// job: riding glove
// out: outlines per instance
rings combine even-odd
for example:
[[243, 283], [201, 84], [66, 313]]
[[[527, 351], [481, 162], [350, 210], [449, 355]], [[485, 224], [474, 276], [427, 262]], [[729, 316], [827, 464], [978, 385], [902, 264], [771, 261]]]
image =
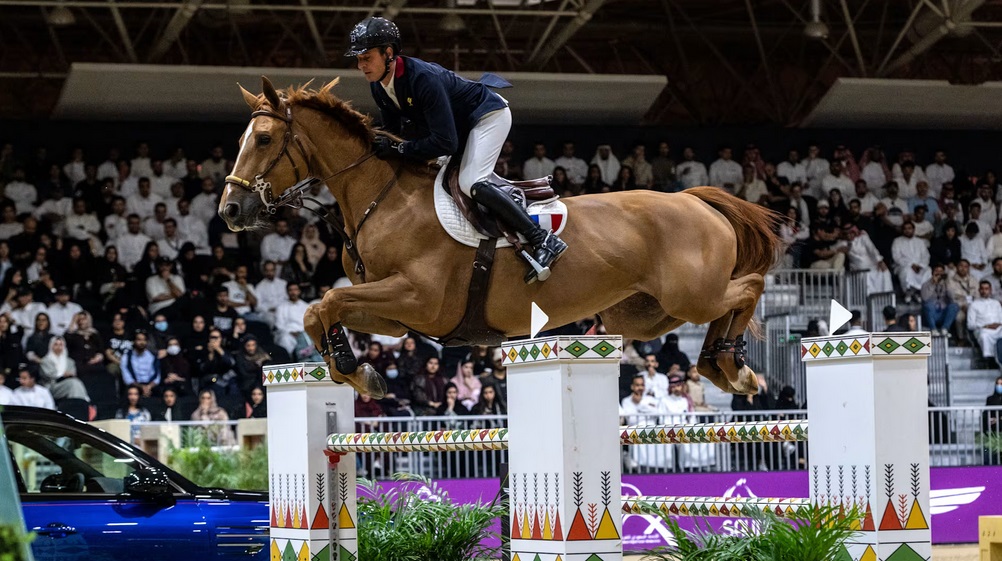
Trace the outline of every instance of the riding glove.
[[384, 136], [377, 136], [374, 141], [372, 147], [373, 152], [379, 159], [386, 159], [391, 156], [400, 156], [402, 152], [403, 143], [395, 142], [389, 138]]

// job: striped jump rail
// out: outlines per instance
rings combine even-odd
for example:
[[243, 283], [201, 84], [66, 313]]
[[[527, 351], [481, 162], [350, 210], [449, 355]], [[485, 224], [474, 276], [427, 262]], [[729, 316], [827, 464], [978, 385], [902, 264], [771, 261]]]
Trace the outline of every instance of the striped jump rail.
[[[620, 428], [621, 445], [664, 444], [735, 443], [793, 442], [807, 441], [808, 426], [806, 419], [797, 421], [720, 423], [638, 426], [625, 426]], [[351, 452], [486, 451], [506, 450], [508, 446], [508, 430], [504, 428], [486, 429], [372, 433], [354, 433], [332, 434], [328, 437], [327, 448], [329, 452], [342, 454]]]
[[771, 512], [780, 517], [786, 518], [809, 515], [810, 499], [804, 498], [732, 498], [710, 497], [660, 496], [624, 496], [622, 510], [624, 514], [643, 514], [655, 509], [666, 515], [673, 516], [744, 518], [757, 513]]

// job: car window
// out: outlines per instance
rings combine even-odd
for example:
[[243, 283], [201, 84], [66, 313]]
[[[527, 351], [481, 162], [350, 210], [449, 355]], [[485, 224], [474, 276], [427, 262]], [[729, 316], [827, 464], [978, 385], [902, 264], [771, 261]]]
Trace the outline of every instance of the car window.
[[121, 493], [124, 489], [123, 478], [140, 467], [134, 459], [122, 450], [83, 433], [62, 426], [37, 424], [31, 425], [14, 423], [7, 426], [7, 434], [16, 468], [20, 473], [26, 492], [30, 494], [65, 493]]

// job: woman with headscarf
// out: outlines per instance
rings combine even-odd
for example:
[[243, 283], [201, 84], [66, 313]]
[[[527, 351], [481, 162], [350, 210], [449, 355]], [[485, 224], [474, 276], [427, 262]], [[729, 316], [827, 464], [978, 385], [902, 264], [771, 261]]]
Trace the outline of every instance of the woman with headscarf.
[[444, 391], [445, 379], [440, 374], [440, 361], [438, 357], [429, 357], [425, 363], [424, 369], [414, 379], [412, 383], [412, 407], [417, 415], [433, 415], [444, 399]]
[[22, 345], [21, 344], [22, 334], [19, 327], [11, 321], [9, 317], [5, 314], [0, 314], [0, 372], [7, 373], [7, 378], [11, 380], [17, 377], [18, 369], [19, 365], [25, 361]]
[[47, 313], [41, 312], [35, 317], [34, 328], [30, 335], [24, 341], [24, 347], [26, 356], [29, 361], [35, 364], [40, 363], [42, 358], [48, 351], [49, 347], [49, 343], [52, 337], [50, 318]]
[[319, 292], [321, 287], [333, 287], [337, 280], [346, 277], [346, 273], [341, 259], [340, 248], [336, 245], [332, 244], [327, 246], [324, 256], [320, 259], [315, 268], [312, 279], [313, 284], [318, 292], [318, 296], [323, 296]]
[[84, 385], [76, 375], [76, 366], [73, 360], [69, 357], [63, 337], [55, 336], [50, 340], [48, 353], [43, 357], [39, 366], [40, 378], [48, 388], [54, 399], [82, 399], [89, 402], [90, 398]]
[[126, 399], [122, 406], [116, 411], [115, 418], [128, 420], [131, 424], [131, 434], [133, 444], [139, 444], [141, 429], [140, 423], [146, 423], [152, 421], [152, 416], [149, 410], [139, 404], [142, 394], [142, 390], [140, 386], [136, 384], [132, 384], [127, 387]]
[[313, 267], [308, 258], [305, 246], [301, 243], [295, 243], [292, 248], [288, 261], [282, 269], [281, 278], [291, 284], [298, 284], [302, 292], [302, 296], [305, 301], [309, 301], [313, 298], [315, 293], [311, 284], [313, 273]]
[[591, 162], [591, 164], [598, 166], [601, 172], [602, 181], [609, 185], [613, 184], [618, 176], [621, 165], [617, 157], [612, 153], [612, 149], [610, 145], [599, 145], [596, 149], [596, 153]]
[[308, 261], [312, 267], [316, 267], [319, 262], [326, 252], [326, 246], [320, 238], [319, 231], [317, 225], [308, 223], [304, 227], [301, 235], [299, 241], [305, 248]]
[[240, 339], [241, 349], [233, 353], [235, 361], [234, 369], [237, 374], [237, 383], [243, 395], [250, 396], [254, 388], [262, 383], [263, 364], [270, 359], [270, 355], [259, 347], [257, 338], [252, 335], [246, 335]]
[[265, 392], [259, 385], [251, 390], [249, 399], [246, 405], [246, 418], [267, 418], [267, 404]]
[[105, 248], [104, 257], [95, 264], [93, 282], [98, 291], [106, 310], [115, 310], [129, 305], [125, 297], [127, 291], [125, 290], [128, 273], [124, 267], [118, 261], [118, 250], [114, 245], [110, 245]]
[[581, 194], [595, 194], [609, 191], [609, 184], [602, 179], [602, 172], [600, 167], [595, 164], [591, 164], [588, 169], [584, 183], [581, 185], [579, 190]]
[[160, 248], [156, 241], [149, 241], [145, 247], [142, 256], [133, 269], [133, 274], [140, 286], [145, 286], [146, 280], [150, 277], [158, 274], [158, 261], [160, 257]]
[[192, 394], [191, 372], [190, 364], [182, 352], [179, 337], [171, 336], [167, 338], [165, 350], [166, 354], [160, 360], [160, 366], [163, 379], [160, 387], [173, 391], [177, 395], [183, 396]]
[[[208, 389], [204, 389], [199, 392], [199, 405], [189, 418], [193, 421], [210, 421], [225, 422], [229, 421], [229, 416], [225, 410], [218, 405], [215, 393]], [[227, 424], [214, 424], [206, 427], [206, 435], [211, 443], [223, 445], [232, 445], [235, 441], [234, 434]]]
[[103, 351], [105, 347], [103, 339], [93, 325], [92, 317], [88, 311], [82, 311], [75, 316], [73, 324], [66, 336], [67, 351], [70, 357], [77, 365], [79, 374], [97, 375], [107, 374]]
[[474, 375], [474, 361], [469, 356], [457, 366], [457, 374], [449, 381], [456, 387], [458, 394], [458, 398], [466, 409], [470, 409], [478, 402], [482, 385], [480, 379]]

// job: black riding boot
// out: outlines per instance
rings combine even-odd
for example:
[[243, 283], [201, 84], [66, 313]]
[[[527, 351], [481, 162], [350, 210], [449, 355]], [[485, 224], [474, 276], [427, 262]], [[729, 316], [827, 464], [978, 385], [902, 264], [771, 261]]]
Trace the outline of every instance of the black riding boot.
[[524, 237], [535, 249], [534, 259], [543, 268], [538, 273], [534, 268], [525, 276], [525, 282], [529, 284], [537, 280], [544, 281], [550, 276], [550, 267], [568, 247], [560, 238], [538, 226], [531, 218], [523, 207], [495, 185], [482, 180], [472, 186], [471, 195], [474, 201], [486, 207], [506, 224]]

